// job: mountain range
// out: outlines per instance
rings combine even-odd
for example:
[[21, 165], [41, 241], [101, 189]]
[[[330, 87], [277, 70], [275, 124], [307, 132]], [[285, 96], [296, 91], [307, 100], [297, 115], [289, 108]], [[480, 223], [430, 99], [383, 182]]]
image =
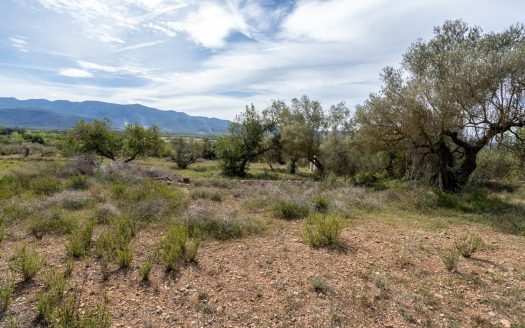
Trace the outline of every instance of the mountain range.
[[221, 119], [189, 115], [185, 113], [171, 110], [161, 110], [137, 104], [124, 105], [95, 101], [72, 102], [65, 100], [52, 101], [41, 99], [20, 100], [10, 97], [0, 97], [0, 126], [51, 130], [59, 130], [71, 128], [80, 120], [107, 119], [111, 122], [113, 129], [123, 129], [127, 124], [136, 123], [146, 126], [156, 125], [164, 132], [179, 134], [216, 135], [225, 133], [230, 121]]

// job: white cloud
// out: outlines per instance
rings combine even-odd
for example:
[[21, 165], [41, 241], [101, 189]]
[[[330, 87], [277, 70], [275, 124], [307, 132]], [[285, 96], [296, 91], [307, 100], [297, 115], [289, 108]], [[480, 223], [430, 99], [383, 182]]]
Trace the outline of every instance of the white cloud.
[[196, 11], [190, 12], [184, 20], [180, 22], [169, 22], [168, 26], [174, 30], [185, 31], [193, 41], [205, 47], [214, 48], [219, 48], [225, 46], [225, 39], [229, 34], [235, 30], [246, 30], [246, 24], [242, 17], [233, 13], [231, 10], [226, 10], [225, 8], [214, 3], [207, 2], [200, 5]]
[[157, 41], [147, 42], [136, 44], [121, 48], [115, 51], [116, 52], [121, 52], [130, 50], [134, 50], [144, 48], [153, 46], [165, 42], [161, 40], [159, 40]]
[[59, 75], [75, 78], [92, 78], [93, 76], [91, 73], [85, 70], [78, 69], [74, 68], [64, 68], [59, 71]]
[[27, 46], [27, 42], [23, 39], [20, 37], [10, 37], [9, 39], [11, 43], [12, 46], [22, 52], [23, 52], [27, 53], [28, 51], [26, 47]]

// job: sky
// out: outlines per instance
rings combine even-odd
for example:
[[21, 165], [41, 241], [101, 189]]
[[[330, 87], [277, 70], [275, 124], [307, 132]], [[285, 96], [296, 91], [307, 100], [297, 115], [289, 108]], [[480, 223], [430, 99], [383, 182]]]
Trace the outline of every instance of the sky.
[[16, 97], [20, 99], [43, 98], [53, 100], [64, 99], [73, 101], [96, 100], [125, 104], [139, 103], [148, 106], [185, 112], [189, 114], [231, 119], [252, 102], [259, 110], [267, 107], [273, 99], [289, 100], [305, 94], [327, 106], [343, 101], [351, 108], [365, 100], [371, 92], [377, 92], [380, 87], [379, 75], [385, 66], [398, 66], [404, 53], [417, 38], [430, 39], [434, 26], [442, 25], [445, 20], [461, 19], [486, 31], [500, 31], [525, 19], [525, 0], [298, 0], [294, 1], [258, 0], [0, 0], [0, 96]]

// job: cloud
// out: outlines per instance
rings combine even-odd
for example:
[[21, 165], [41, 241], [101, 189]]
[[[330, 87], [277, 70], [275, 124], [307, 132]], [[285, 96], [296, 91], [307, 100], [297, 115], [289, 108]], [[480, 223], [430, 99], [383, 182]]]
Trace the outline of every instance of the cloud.
[[93, 76], [91, 73], [85, 70], [78, 69], [74, 68], [64, 68], [59, 71], [59, 75], [75, 78], [92, 78]]
[[115, 51], [115, 53], [126, 51], [139, 49], [153, 46], [165, 42], [161, 40], [159, 40], [157, 41], [147, 42], [136, 44], [121, 48]]
[[185, 31], [193, 41], [205, 47], [212, 48], [219, 48], [225, 46], [225, 38], [232, 32], [236, 30], [243, 31], [248, 34], [245, 21], [242, 16], [214, 3], [207, 2], [200, 5], [197, 10], [189, 13], [183, 21], [177, 22], [169, 22], [167, 26], [176, 31]]
[[27, 53], [28, 51], [26, 47], [27, 46], [27, 42], [23, 39], [20, 37], [10, 37], [9, 39], [13, 47], [22, 52], [23, 52]]

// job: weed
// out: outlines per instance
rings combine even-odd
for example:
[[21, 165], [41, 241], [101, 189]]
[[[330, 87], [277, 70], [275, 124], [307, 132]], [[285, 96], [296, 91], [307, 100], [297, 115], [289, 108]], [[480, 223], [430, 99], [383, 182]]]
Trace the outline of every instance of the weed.
[[193, 237], [190, 241], [188, 228], [184, 226], [172, 225], [168, 230], [161, 240], [159, 252], [160, 257], [165, 266], [167, 272], [176, 272], [184, 262], [194, 261], [196, 257], [199, 245], [196, 237]]
[[14, 275], [10, 271], [6, 271], [3, 277], [0, 278], [0, 318], [7, 311], [11, 302], [14, 291], [15, 283], [15, 279]]
[[152, 268], [152, 261], [153, 260], [149, 259], [147, 261], [142, 264], [139, 268], [139, 272], [143, 282], [145, 282], [149, 281], [149, 276], [151, 272]]
[[241, 221], [234, 218], [222, 218], [214, 216], [210, 213], [189, 214], [184, 221], [184, 223], [190, 232], [197, 231], [201, 232], [206, 237], [222, 240], [226, 240], [236, 238], [255, 233], [261, 230], [261, 228], [258, 224], [245, 220]]
[[446, 269], [451, 272], [453, 271], [457, 271], [458, 264], [459, 260], [459, 255], [457, 251], [458, 250], [453, 249], [446, 252], [442, 255], [442, 260], [444, 264]]
[[466, 258], [470, 258], [472, 254], [484, 248], [485, 246], [482, 240], [479, 236], [469, 236], [455, 242], [455, 247], [458, 252], [464, 257]]
[[71, 233], [75, 226], [75, 222], [73, 217], [65, 215], [59, 208], [53, 208], [50, 210], [42, 213], [41, 215], [32, 217], [28, 223], [30, 232], [37, 238], [40, 239], [46, 234], [52, 233], [59, 234], [59, 235], [64, 234]]
[[23, 280], [26, 281], [30, 280], [39, 272], [43, 265], [43, 261], [38, 253], [34, 247], [29, 248], [26, 243], [24, 243], [15, 250], [14, 259], [14, 266], [15, 270], [22, 274]]
[[116, 249], [116, 256], [117, 262], [120, 268], [125, 269], [129, 268], [132, 260], [133, 258], [133, 250], [129, 242], [120, 245], [120, 247]]
[[316, 211], [320, 212], [321, 213], [325, 213], [328, 211], [330, 203], [328, 199], [326, 197], [319, 195], [317, 195], [313, 200], [313, 205]]
[[5, 236], [5, 225], [2, 217], [0, 217], [0, 241], [1, 243]]
[[93, 232], [94, 224], [89, 222], [78, 227], [73, 231], [69, 237], [68, 245], [67, 243], [66, 248], [67, 255], [77, 258], [81, 256], [86, 253], [89, 248], [91, 244], [91, 240]]
[[340, 218], [334, 214], [325, 215], [321, 214], [316, 214], [309, 217], [305, 223], [303, 233], [303, 237], [311, 247], [318, 248], [324, 247], [331, 249], [342, 249], [343, 245], [340, 239], [340, 235], [342, 231], [342, 223]]
[[307, 206], [296, 201], [290, 200], [281, 199], [276, 202], [273, 208], [273, 212], [276, 217], [281, 219], [290, 220], [301, 219], [307, 216], [309, 212], [309, 210]]
[[89, 186], [88, 179], [86, 175], [81, 174], [77, 174], [72, 176], [67, 180], [67, 183], [68, 187], [73, 189], [80, 190], [84, 190], [88, 188]]
[[309, 279], [310, 284], [313, 290], [319, 294], [327, 295], [328, 294], [332, 292], [332, 289], [328, 284], [325, 279], [321, 278], [323, 277], [314, 276]]

